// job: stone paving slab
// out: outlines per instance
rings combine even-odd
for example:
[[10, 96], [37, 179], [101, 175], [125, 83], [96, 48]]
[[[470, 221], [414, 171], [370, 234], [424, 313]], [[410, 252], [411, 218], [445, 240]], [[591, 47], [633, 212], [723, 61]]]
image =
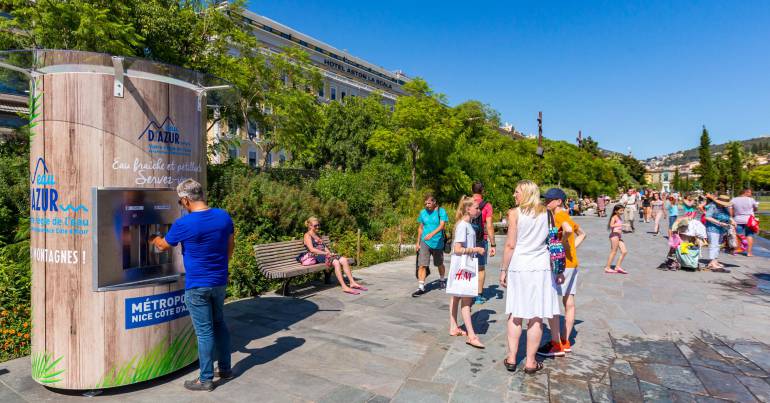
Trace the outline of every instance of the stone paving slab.
[[[564, 358], [544, 360], [545, 370], [532, 377], [520, 371], [511, 374], [501, 365], [506, 353], [504, 296], [497, 283], [500, 256], [490, 259], [485, 293], [490, 299], [486, 304], [474, 307], [473, 325], [488, 348], [479, 350], [466, 346], [462, 337], [448, 337], [448, 297], [432, 283], [429, 292], [420, 298], [410, 297], [415, 285], [413, 256], [354, 272], [371, 290], [356, 297], [317, 282], [301, 288], [295, 299], [271, 295], [231, 302], [225, 309], [231, 333], [235, 379], [221, 384], [211, 393], [187, 392], [181, 381], [194, 377], [198, 369], [194, 365], [158, 380], [105, 392], [89, 401], [114, 402], [366, 402], [525, 402], [683, 402], [770, 401], [770, 295], [758, 289], [770, 269], [770, 242], [759, 240], [755, 251], [758, 257], [724, 256], [724, 263], [734, 267], [731, 274], [703, 272], [670, 272], [655, 269], [667, 253], [666, 239], [650, 235], [651, 224], [638, 224], [636, 233], [623, 235], [630, 253], [623, 266], [632, 273], [626, 276], [602, 273], [608, 250], [605, 218], [577, 217], [589, 236], [579, 251], [581, 263], [573, 353]], [[31, 380], [29, 358], [0, 363], [0, 402], [64, 402], [88, 400], [76, 392], [48, 390]], [[517, 359], [523, 360], [525, 350], [523, 334]]]

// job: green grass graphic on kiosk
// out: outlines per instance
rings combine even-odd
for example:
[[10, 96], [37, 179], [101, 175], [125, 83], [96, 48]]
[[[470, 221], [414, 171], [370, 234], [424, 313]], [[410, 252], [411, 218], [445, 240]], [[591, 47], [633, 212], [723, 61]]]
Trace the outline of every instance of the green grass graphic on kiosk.
[[38, 352], [31, 355], [31, 374], [33, 379], [40, 383], [50, 384], [62, 381], [58, 376], [62, 374], [66, 370], [64, 369], [58, 370], [56, 367], [63, 358], [62, 356], [54, 360], [52, 354], [44, 352]]
[[148, 380], [170, 373], [191, 363], [197, 359], [197, 340], [191, 325], [183, 330], [179, 335], [169, 342], [168, 338], [164, 339], [143, 355], [134, 357], [128, 362], [110, 369], [94, 388], [108, 388], [131, 384]]

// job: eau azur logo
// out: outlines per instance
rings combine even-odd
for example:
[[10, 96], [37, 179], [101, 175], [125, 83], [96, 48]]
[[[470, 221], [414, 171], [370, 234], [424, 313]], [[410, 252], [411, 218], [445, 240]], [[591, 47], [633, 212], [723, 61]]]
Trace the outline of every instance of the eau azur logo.
[[78, 212], [82, 210], [86, 212], [88, 211], [87, 207], [81, 204], [77, 206], [72, 206], [71, 204], [59, 205], [59, 193], [56, 188], [56, 178], [49, 170], [44, 158], [39, 157], [36, 162], [35, 168], [31, 175], [30, 196], [31, 211], [54, 212], [62, 211], [65, 212]]
[[139, 139], [146, 137], [147, 141], [152, 143], [173, 144], [180, 144], [180, 134], [178, 129], [170, 118], [171, 117], [166, 117], [162, 124], [158, 124], [156, 121], [152, 120], [150, 122], [138, 138]]

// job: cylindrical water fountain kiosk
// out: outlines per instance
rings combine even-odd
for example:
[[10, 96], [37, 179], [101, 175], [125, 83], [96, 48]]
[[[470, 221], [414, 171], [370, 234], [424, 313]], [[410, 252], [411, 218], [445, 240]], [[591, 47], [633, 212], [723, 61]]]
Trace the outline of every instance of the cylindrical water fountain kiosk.
[[226, 86], [221, 80], [184, 69], [143, 60], [83, 52], [52, 50], [0, 52], [0, 68], [26, 76], [31, 83], [30, 110], [32, 132], [30, 162], [32, 301], [32, 378], [43, 385], [65, 389], [100, 389], [136, 383], [165, 375], [197, 360], [197, 343], [184, 302], [184, 269], [179, 247], [159, 254], [147, 242], [154, 233], [165, 234], [173, 221], [183, 213], [173, 187], [180, 181], [190, 177], [206, 185], [205, 91]]

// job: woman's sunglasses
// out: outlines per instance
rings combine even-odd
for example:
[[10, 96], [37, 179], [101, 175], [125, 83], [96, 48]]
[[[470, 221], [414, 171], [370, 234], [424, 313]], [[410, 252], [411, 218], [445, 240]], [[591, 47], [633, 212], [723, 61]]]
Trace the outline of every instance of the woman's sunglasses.
[[311, 227], [316, 228], [320, 228], [320, 224], [315, 224], [311, 225]]

